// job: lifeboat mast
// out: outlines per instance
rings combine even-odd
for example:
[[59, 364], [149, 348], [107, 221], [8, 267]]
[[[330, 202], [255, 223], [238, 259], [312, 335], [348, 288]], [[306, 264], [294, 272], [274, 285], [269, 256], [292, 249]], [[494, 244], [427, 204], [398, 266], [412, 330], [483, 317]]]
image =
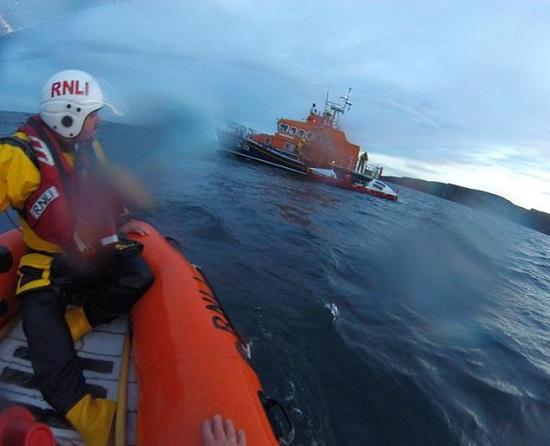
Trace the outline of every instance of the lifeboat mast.
[[331, 123], [334, 128], [340, 129], [339, 123], [340, 119], [340, 115], [344, 115], [346, 111], [349, 111], [352, 105], [350, 101], [351, 93], [352, 88], [350, 87], [346, 95], [339, 97], [344, 100], [344, 104], [339, 104], [328, 99], [328, 90], [325, 101], [324, 113], [324, 117], [329, 119]]

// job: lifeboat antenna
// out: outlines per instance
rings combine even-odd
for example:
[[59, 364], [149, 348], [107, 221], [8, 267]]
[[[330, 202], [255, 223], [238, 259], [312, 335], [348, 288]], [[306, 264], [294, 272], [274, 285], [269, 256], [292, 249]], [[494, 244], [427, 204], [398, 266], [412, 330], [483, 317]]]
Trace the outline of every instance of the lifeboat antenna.
[[343, 109], [344, 107], [344, 110], [347, 106], [347, 111], [349, 111], [352, 105], [352, 104], [349, 100], [351, 96], [351, 92], [352, 88], [350, 87], [349, 86], [348, 92], [346, 96], [342, 96], [339, 98], [344, 99]]
[[338, 128], [339, 119], [339, 115], [343, 115], [345, 112], [350, 110], [352, 103], [349, 101], [351, 96], [351, 86], [346, 95], [339, 97], [344, 100], [344, 104], [339, 104], [328, 100], [328, 90], [327, 95], [325, 102], [325, 116], [328, 116], [330, 118], [333, 125]]

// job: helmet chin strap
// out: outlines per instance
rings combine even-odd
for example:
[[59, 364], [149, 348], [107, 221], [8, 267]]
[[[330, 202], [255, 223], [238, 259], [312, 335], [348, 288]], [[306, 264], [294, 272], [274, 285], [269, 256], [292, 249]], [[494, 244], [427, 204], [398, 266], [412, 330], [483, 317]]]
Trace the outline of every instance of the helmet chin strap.
[[67, 153], [73, 153], [75, 149], [75, 146], [77, 143], [74, 138], [67, 138], [60, 135], [56, 134], [56, 136], [59, 140], [61, 142], [60, 147], [62, 152]]
[[82, 139], [79, 138], [82, 132], [77, 135], [73, 137], [68, 138], [58, 134], [59, 133], [55, 133], [55, 135], [61, 143], [61, 150], [66, 153], [73, 153], [77, 149], [78, 145], [88, 140], [92, 141], [95, 136], [93, 135], [88, 138]]

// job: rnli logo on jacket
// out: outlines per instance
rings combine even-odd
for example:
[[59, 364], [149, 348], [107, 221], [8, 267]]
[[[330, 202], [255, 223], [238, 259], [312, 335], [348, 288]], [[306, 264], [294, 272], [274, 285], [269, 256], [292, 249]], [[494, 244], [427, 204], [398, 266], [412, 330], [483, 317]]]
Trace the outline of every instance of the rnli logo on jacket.
[[89, 82], [84, 82], [83, 84], [78, 80], [72, 80], [70, 81], [54, 82], [51, 86], [51, 97], [64, 96], [68, 94], [75, 95], [82, 95], [89, 96]]
[[30, 212], [32, 216], [37, 221], [49, 205], [51, 203], [60, 196], [58, 191], [55, 186], [51, 186], [39, 196], [32, 206]]

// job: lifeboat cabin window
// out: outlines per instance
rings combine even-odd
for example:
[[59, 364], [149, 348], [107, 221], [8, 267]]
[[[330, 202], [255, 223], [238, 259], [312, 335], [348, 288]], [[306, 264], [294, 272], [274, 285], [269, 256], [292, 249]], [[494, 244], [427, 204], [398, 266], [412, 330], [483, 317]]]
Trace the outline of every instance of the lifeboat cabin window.
[[279, 129], [280, 127], [280, 132], [284, 133], [288, 132], [288, 125], [286, 124], [280, 124]]
[[308, 140], [314, 139], [313, 138], [313, 133], [311, 132], [307, 132], [307, 136], [306, 136]]
[[292, 135], [295, 135], [297, 130], [296, 127], [291, 127], [290, 130], [290, 132], [288, 132]]
[[303, 129], [299, 129], [298, 131], [298, 135], [299, 137], [303, 137], [305, 132], [304, 131]]

